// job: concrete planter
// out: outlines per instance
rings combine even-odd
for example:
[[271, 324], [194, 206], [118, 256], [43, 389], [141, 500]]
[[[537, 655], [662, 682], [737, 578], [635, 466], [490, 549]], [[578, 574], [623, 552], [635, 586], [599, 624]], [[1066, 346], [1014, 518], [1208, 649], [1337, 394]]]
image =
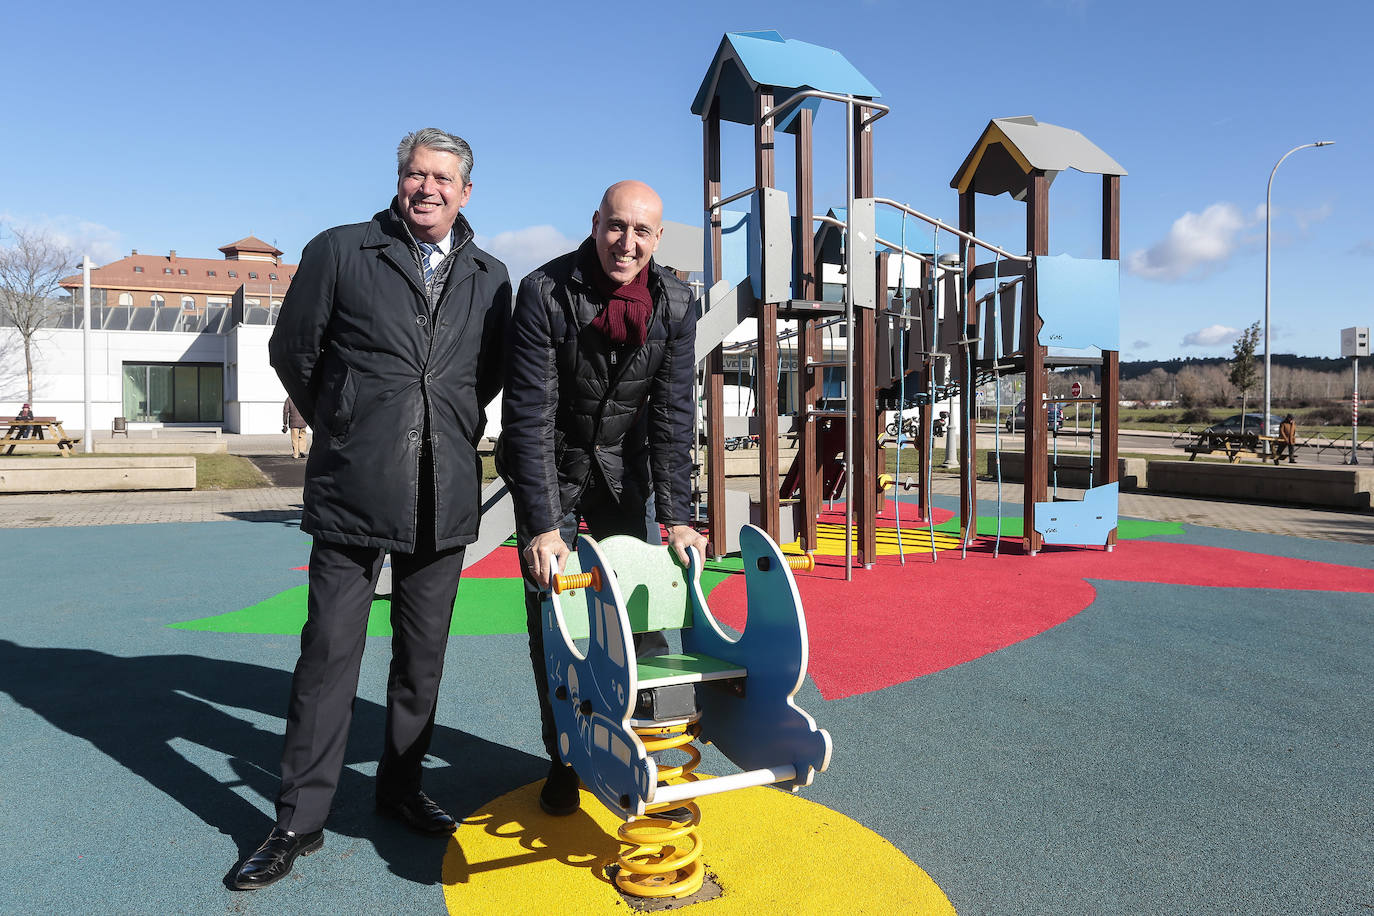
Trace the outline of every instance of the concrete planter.
[[92, 491], [152, 490], [193, 490], [196, 482], [196, 463], [193, 457], [147, 457], [85, 456], [66, 458], [0, 458], [0, 493], [38, 493]]
[[1285, 465], [1198, 463], [1183, 461], [1149, 461], [1147, 485], [1149, 491], [1317, 507], [1367, 510], [1371, 508], [1371, 493], [1374, 489], [1374, 469], [1317, 468]]

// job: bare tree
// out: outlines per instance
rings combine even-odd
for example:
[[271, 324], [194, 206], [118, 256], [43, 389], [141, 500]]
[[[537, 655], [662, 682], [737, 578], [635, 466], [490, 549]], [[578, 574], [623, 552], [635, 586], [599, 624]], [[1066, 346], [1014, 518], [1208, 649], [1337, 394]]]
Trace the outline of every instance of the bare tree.
[[[1242, 408], [1241, 433], [1245, 432], [1245, 416], [1249, 390], [1254, 387], [1259, 375], [1255, 359], [1255, 352], [1260, 332], [1260, 323], [1256, 321], [1239, 335], [1233, 346], [1233, 358], [1228, 373], [1228, 379], [1241, 396]], [[1265, 435], [1268, 417], [1262, 419], [1260, 434]]]
[[71, 272], [75, 255], [63, 244], [42, 231], [11, 228], [12, 243], [0, 249], [0, 316], [5, 323], [15, 327], [23, 343], [28, 401], [34, 400], [34, 387], [32, 345], [34, 335], [44, 327], [54, 322], [60, 313], [61, 307], [54, 297], [60, 289], [57, 281]]

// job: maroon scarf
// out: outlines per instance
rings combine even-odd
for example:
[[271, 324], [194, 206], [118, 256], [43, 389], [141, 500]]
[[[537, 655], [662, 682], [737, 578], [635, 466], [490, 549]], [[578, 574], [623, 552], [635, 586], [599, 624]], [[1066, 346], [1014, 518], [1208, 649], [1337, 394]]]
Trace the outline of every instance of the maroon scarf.
[[590, 325], [602, 332], [615, 344], [643, 345], [647, 337], [648, 326], [652, 310], [652, 297], [648, 288], [647, 275], [649, 269], [647, 265], [634, 279], [622, 286], [615, 286], [613, 281], [605, 275], [598, 262], [594, 272], [597, 287], [607, 298], [607, 303], [593, 320]]

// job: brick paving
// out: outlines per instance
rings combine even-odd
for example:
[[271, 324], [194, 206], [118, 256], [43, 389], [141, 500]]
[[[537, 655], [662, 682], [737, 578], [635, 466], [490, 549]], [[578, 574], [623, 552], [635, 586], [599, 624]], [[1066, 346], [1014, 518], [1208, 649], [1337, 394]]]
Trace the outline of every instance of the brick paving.
[[[217, 521], [239, 519], [288, 522], [299, 518], [302, 501], [299, 486], [235, 490], [179, 492], [165, 491], [47, 494], [12, 494], [0, 496], [0, 528], [89, 526]], [[1374, 544], [1374, 513], [1351, 512], [1150, 494], [1142, 491], [1121, 494], [1120, 513], [1124, 516], [1317, 539]], [[242, 436], [224, 435], [229, 451], [238, 455], [290, 455], [287, 436]], [[996, 495], [995, 482], [980, 479], [977, 486], [981, 512], [989, 512]], [[954, 476], [936, 475], [932, 488], [937, 495], [958, 495], [958, 481]], [[1019, 504], [1021, 492], [1019, 484], [1003, 485], [1004, 502]], [[191, 440], [195, 433], [164, 433], [158, 444], [163, 448], [180, 438]], [[731, 486], [749, 487], [749, 478], [731, 480]], [[1075, 495], [1061, 487], [1061, 495]]]

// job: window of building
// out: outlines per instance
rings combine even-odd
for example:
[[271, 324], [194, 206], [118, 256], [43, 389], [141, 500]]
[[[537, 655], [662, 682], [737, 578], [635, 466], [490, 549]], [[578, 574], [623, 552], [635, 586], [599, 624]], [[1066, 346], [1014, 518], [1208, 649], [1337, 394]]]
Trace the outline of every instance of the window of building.
[[194, 298], [189, 296], [186, 296], [181, 299], [182, 310], [195, 310], [196, 306]]
[[150, 296], [150, 305], [155, 308], [161, 308], [165, 306], [165, 299], [160, 295], [154, 294]]
[[227, 275], [231, 278], [237, 278], [237, 271], [229, 270]]
[[184, 268], [180, 268], [178, 271], [178, 275], [184, 276], [188, 275], [188, 270]]
[[124, 293], [120, 293], [118, 299], [118, 306], [125, 307], [130, 307], [134, 304], [132, 295], [126, 292]]
[[218, 364], [176, 363], [123, 363], [123, 414], [130, 420], [189, 423], [223, 422], [223, 366]]
[[207, 270], [207, 276], [210, 277], [216, 277], [216, 271], [212, 270]]
[[255, 272], [250, 272], [249, 274], [249, 278], [252, 279], [258, 279], [258, 274]]
[[169, 267], [167, 267], [163, 269], [163, 273], [166, 275], [171, 275], [173, 270]]
[[141, 266], [134, 266], [133, 270], [136, 273], [143, 273], [145, 269]]
[[269, 275], [269, 279], [274, 281], [278, 280], [278, 275], [275, 273], [270, 273]]

